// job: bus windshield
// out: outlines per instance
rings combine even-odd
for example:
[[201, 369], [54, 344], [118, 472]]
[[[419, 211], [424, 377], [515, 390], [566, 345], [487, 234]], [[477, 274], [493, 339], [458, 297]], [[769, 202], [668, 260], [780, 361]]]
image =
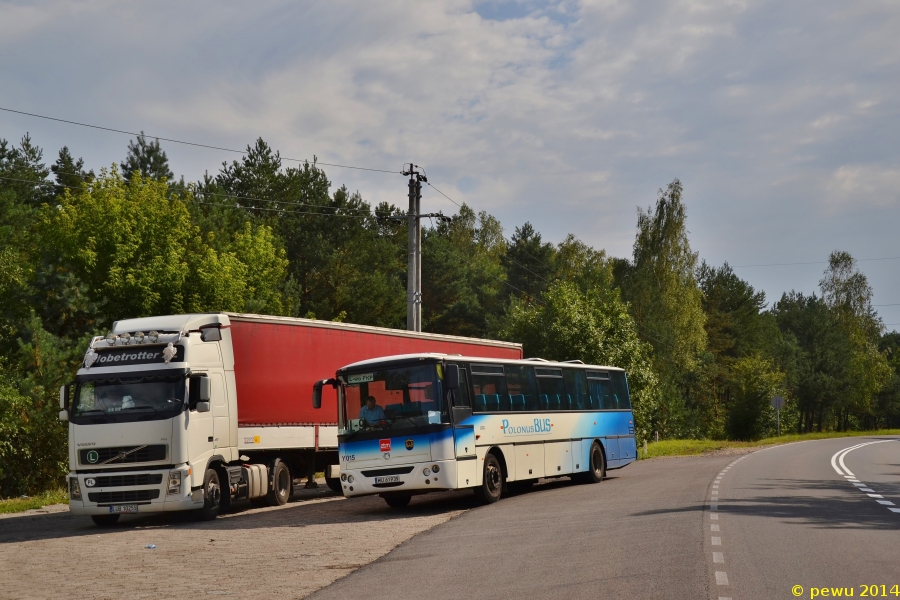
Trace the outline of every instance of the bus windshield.
[[380, 369], [340, 374], [344, 386], [341, 421], [341, 432], [392, 430], [409, 429], [431, 424], [449, 423], [446, 406], [440, 393], [439, 372], [440, 365], [430, 364]]

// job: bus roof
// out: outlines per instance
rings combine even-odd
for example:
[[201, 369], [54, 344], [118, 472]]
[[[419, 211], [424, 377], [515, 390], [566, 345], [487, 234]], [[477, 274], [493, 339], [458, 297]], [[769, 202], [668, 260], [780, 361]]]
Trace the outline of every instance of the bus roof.
[[363, 368], [384, 363], [400, 363], [418, 360], [423, 361], [431, 359], [436, 362], [440, 360], [460, 361], [472, 363], [529, 365], [541, 368], [561, 368], [600, 369], [618, 371], [625, 371], [620, 367], [586, 364], [580, 362], [556, 361], [550, 361], [538, 358], [521, 359], [517, 360], [489, 358], [440, 353], [416, 353], [387, 356], [360, 361], [344, 366], [340, 370]]

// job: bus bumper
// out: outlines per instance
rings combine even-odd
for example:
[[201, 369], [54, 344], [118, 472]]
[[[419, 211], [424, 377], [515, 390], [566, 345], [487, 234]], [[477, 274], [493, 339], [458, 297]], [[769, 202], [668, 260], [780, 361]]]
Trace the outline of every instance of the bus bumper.
[[[378, 474], [386, 469], [370, 468], [353, 469], [341, 468], [342, 489], [345, 497], [351, 497], [401, 492], [420, 493], [458, 489], [458, 475], [457, 462], [453, 460], [390, 465], [392, 470], [411, 468], [408, 473], [396, 475], [397, 481], [384, 482], [382, 478], [388, 476]], [[438, 471], [434, 474], [434, 466], [438, 466]]]

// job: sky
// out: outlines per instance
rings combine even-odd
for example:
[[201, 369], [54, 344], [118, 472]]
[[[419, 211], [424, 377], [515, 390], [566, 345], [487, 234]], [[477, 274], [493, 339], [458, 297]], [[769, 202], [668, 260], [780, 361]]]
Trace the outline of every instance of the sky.
[[[174, 2], [134, 3], [98, 1], [25, 3], [0, 1], [0, 107], [226, 148], [243, 149], [260, 136], [285, 157], [399, 171], [407, 161], [423, 166], [431, 183], [452, 199], [499, 217], [509, 237], [517, 226], [530, 221], [546, 241], [559, 242], [570, 233], [613, 256], [630, 257], [638, 207], [648, 208], [672, 179], [682, 180], [692, 247], [711, 265], [729, 264], [772, 302], [788, 290], [815, 292], [831, 250], [850, 251], [875, 290], [877, 308], [889, 329], [900, 328], [900, 117], [900, 4], [894, 1], [611, 0], [474, 2], [461, 0], [350, 2]], [[0, 111], [0, 137], [17, 142], [27, 131], [52, 163], [63, 144], [95, 170], [125, 158], [129, 136]], [[405, 208], [406, 180], [400, 175], [323, 166], [334, 186], [345, 185], [371, 203], [387, 201]], [[162, 142], [175, 174], [194, 181], [241, 154]], [[425, 188], [423, 210], [453, 214], [458, 207], [430, 188]]]

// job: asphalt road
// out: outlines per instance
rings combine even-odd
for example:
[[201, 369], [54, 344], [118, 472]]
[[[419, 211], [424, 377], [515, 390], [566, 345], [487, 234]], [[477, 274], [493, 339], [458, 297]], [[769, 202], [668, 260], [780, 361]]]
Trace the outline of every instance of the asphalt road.
[[[899, 597], [900, 561], [896, 547], [900, 537], [900, 503], [900, 440], [893, 438], [845, 438], [779, 446], [744, 455], [650, 460], [610, 473], [610, 479], [595, 485], [574, 485], [565, 480], [548, 483], [497, 504], [471, 510], [408, 541], [385, 556], [312, 595], [314, 599], [377, 598], [559, 598], [764, 599], [826, 597], [819, 588], [851, 588], [854, 597], [864, 596], [864, 586], [878, 585], [876, 597]], [[840, 464], [840, 450], [867, 443], [847, 453]]]

